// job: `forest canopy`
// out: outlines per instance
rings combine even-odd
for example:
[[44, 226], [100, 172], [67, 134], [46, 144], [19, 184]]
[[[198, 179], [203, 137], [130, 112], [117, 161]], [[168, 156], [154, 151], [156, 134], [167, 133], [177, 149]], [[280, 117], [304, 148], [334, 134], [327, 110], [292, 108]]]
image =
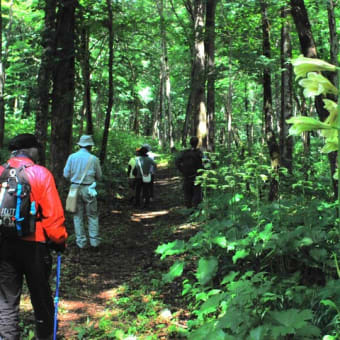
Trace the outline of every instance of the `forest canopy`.
[[173, 166], [175, 153], [186, 146], [190, 136], [197, 136], [208, 161], [197, 180], [202, 185], [204, 199], [199, 209], [189, 217], [190, 223], [199, 225], [197, 233], [186, 239], [172, 240], [158, 246], [156, 252], [162, 260], [170, 261], [169, 270], [161, 280], [165, 285], [181, 279], [183, 299], [189, 301], [192, 319], [188, 322], [186, 336], [191, 340], [207, 339], [207, 335], [215, 339], [340, 339], [339, 253], [338, 166], [339, 135], [338, 66], [339, 43], [337, 21], [340, 15], [339, 3], [334, 0], [230, 0], [0, 0], [1, 9], [0, 34], [0, 136], [1, 158], [7, 157], [6, 145], [9, 139], [19, 132], [33, 132], [44, 147], [40, 161], [51, 169], [60, 188], [62, 183], [62, 168], [81, 134], [94, 135], [96, 150], [104, 169], [107, 190], [114, 188], [118, 194], [127, 162], [141, 143], [147, 141], [160, 152], [166, 154], [169, 167]]

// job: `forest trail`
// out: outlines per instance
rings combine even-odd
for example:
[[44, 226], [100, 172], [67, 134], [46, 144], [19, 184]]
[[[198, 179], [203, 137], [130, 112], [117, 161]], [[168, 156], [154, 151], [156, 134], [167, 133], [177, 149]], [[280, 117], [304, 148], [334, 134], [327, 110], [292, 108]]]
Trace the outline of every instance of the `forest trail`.
[[[166, 272], [168, 268], [155, 253], [155, 250], [160, 243], [172, 241], [177, 238], [187, 238], [192, 232], [192, 224], [186, 224], [187, 213], [183, 213], [181, 182], [179, 176], [168, 169], [160, 169], [157, 173], [155, 183], [155, 198], [148, 209], [137, 209], [132, 206], [122, 192], [121, 199], [114, 198], [117, 194], [112, 192], [112, 197], [107, 199], [99, 198], [101, 234], [104, 240], [99, 253], [95, 253], [89, 249], [85, 249], [79, 257], [75, 244], [72, 221], [67, 215], [68, 227], [71, 235], [67, 251], [62, 257], [59, 312], [59, 335], [68, 340], [78, 339], [75, 327], [86, 324], [86, 320], [97, 321], [104, 315], [108, 300], [116, 298], [120, 287], [130, 284], [137, 276], [141, 276], [150, 270], [161, 272]], [[164, 296], [164, 304], [173, 305], [173, 309], [179, 310], [173, 292], [169, 292], [168, 297]], [[175, 287], [178, 293], [181, 288]], [[159, 339], [168, 339], [160, 336]], [[184, 309], [183, 314], [187, 314]]]

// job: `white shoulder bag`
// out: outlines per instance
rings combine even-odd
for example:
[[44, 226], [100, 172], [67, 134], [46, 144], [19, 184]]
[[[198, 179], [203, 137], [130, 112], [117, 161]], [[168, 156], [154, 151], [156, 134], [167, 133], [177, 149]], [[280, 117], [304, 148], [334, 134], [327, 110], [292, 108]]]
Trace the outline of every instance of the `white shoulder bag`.
[[147, 175], [144, 174], [143, 171], [140, 161], [140, 158], [137, 158], [137, 162], [141, 172], [142, 176], [142, 182], [145, 183], [150, 183], [151, 181], [151, 173], [150, 173]]

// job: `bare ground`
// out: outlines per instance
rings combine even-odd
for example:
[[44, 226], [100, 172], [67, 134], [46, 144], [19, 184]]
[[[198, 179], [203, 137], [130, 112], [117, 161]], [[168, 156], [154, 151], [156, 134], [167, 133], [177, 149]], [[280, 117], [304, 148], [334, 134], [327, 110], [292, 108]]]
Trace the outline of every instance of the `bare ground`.
[[[194, 231], [194, 225], [187, 223], [188, 213], [182, 206], [182, 194], [180, 180], [175, 173], [163, 168], [157, 175], [155, 185], [155, 198], [149, 209], [136, 209], [127, 201], [125, 187], [120, 187], [119, 192], [113, 192], [105, 199], [99, 196], [100, 219], [101, 233], [104, 240], [98, 253], [94, 253], [91, 249], [86, 249], [79, 254], [74, 239], [71, 217], [67, 216], [70, 239], [67, 250], [62, 256], [59, 311], [59, 339], [79, 339], [79, 327], [84, 328], [89, 322], [93, 325], [104, 316], [108, 306], [108, 302], [118, 299], [122, 287], [131, 285], [138, 286], [136, 278], [149, 280], [153, 274], [158, 275], [167, 271], [169, 264], [160, 261], [159, 256], [155, 254], [155, 250], [160, 243], [171, 241], [177, 238], [188, 238]], [[179, 282], [166, 286], [159, 292], [155, 292], [162, 302], [177, 318], [173, 322], [184, 327], [189, 314], [180, 296], [181, 290]], [[171, 337], [156, 324], [150, 323], [145, 331], [158, 339], [176, 339]], [[26, 322], [33, 322], [29, 306], [29, 300], [27, 296], [23, 301]], [[147, 286], [148, 282], [143, 281], [141, 285]], [[144, 338], [137, 335], [138, 339]]]

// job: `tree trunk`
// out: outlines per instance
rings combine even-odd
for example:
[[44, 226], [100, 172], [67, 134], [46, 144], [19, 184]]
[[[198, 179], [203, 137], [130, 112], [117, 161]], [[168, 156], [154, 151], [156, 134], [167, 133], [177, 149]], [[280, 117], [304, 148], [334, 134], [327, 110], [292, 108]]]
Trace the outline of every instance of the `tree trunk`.
[[152, 125], [152, 137], [157, 140], [159, 141], [160, 139], [160, 102], [161, 82], [160, 82], [158, 91], [157, 92], [153, 114]]
[[74, 109], [73, 106], [74, 102], [75, 74], [75, 50], [74, 46], [75, 34], [74, 30], [75, 26], [75, 9], [78, 4], [78, 0], [72, 0], [68, 1], [58, 1], [59, 10], [57, 16], [56, 49], [56, 59], [53, 80], [52, 106], [51, 157], [51, 166], [58, 188], [62, 183], [62, 175], [64, 166], [71, 149], [72, 125]]
[[[271, 76], [269, 67], [265, 67], [263, 74], [263, 106], [264, 114], [265, 136], [269, 152], [272, 167], [276, 172], [280, 166], [280, 161], [279, 146], [277, 142], [275, 133], [273, 129], [272, 104]], [[263, 36], [263, 55], [269, 59], [271, 58], [270, 45], [270, 27], [269, 22], [267, 16], [267, 11], [266, 4], [262, 0], [261, 3], [262, 30]], [[273, 176], [270, 185], [269, 200], [272, 201], [278, 199], [278, 182]]]
[[108, 96], [108, 102], [105, 120], [100, 156], [100, 161], [102, 165], [105, 160], [109, 133], [109, 129], [112, 109], [113, 105], [113, 97], [114, 93], [113, 84], [113, 45], [114, 41], [113, 30], [113, 15], [112, 11], [111, 0], [107, 0], [108, 19], [109, 41], [109, 59], [108, 64], [109, 82], [108, 87], [109, 85]]
[[50, 95], [51, 83], [53, 74], [55, 49], [56, 21], [56, 10], [57, 0], [46, 0], [45, 5], [45, 26], [42, 37], [42, 45], [44, 49], [42, 56], [41, 63], [38, 75], [38, 99], [39, 103], [37, 108], [36, 115], [35, 133], [38, 140], [42, 146], [40, 153], [40, 164], [45, 165], [46, 161], [46, 154], [47, 132], [48, 124], [50, 120], [49, 109]]
[[3, 148], [4, 139], [5, 117], [4, 93], [5, 81], [5, 70], [2, 51], [3, 50], [2, 45], [2, 32], [3, 28], [2, 21], [2, 4], [1, 0], [0, 1], [0, 148]]
[[231, 146], [233, 138], [232, 123], [232, 100], [233, 90], [232, 79], [230, 70], [231, 68], [231, 63], [229, 66], [229, 79], [228, 92], [226, 96], [225, 97], [225, 119], [227, 123], [227, 148], [229, 155], [231, 152]]
[[193, 114], [193, 95], [192, 91], [193, 85], [193, 76], [195, 72], [195, 66], [193, 63], [192, 66], [190, 81], [190, 91], [186, 109], [185, 120], [183, 127], [182, 136], [182, 146], [186, 148], [186, 144], [189, 131], [192, 136], [194, 133], [191, 128], [192, 126], [192, 120], [191, 118]]
[[[317, 58], [317, 52], [315, 43], [311, 29], [307, 11], [303, 0], [290, 0], [291, 7], [291, 11], [297, 31], [299, 38], [301, 50], [304, 56], [312, 58]], [[334, 178], [334, 174], [336, 170], [336, 164], [337, 152], [332, 152], [328, 154], [328, 158], [330, 163], [330, 169], [334, 194], [336, 198], [338, 190], [337, 187], [337, 182]], [[322, 95], [315, 97], [315, 106], [320, 120], [323, 121], [326, 119], [329, 113], [324, 107], [323, 99]]]
[[81, 61], [82, 73], [84, 92], [84, 106], [87, 125], [86, 123], [86, 133], [92, 136], [94, 132], [93, 125], [92, 112], [91, 97], [91, 93], [90, 70], [90, 64], [89, 41], [89, 36], [90, 36], [88, 27], [82, 27], [81, 32]]
[[246, 130], [247, 142], [248, 155], [251, 156], [252, 154], [253, 138], [254, 132], [253, 125], [254, 127], [253, 118], [254, 114], [249, 114], [249, 108], [248, 89], [248, 84], [246, 80], [244, 90], [244, 100], [245, 112], [247, 116]]
[[207, 117], [205, 97], [205, 57], [204, 34], [205, 2], [205, 0], [193, 0], [193, 3], [187, 0], [185, 3], [186, 7], [193, 22], [194, 38], [194, 46], [192, 60], [193, 60], [190, 84], [190, 92], [187, 106], [186, 117], [187, 120], [184, 127], [185, 131], [184, 132], [188, 131], [190, 117], [193, 121], [193, 133], [199, 138], [199, 146], [207, 147]]
[[205, 97], [205, 58], [204, 35], [205, 0], [194, 0], [194, 17], [195, 39], [194, 60], [195, 68], [195, 72], [193, 76], [193, 86], [194, 118], [194, 122], [195, 134], [198, 138], [200, 147], [207, 148], [207, 115]]
[[214, 120], [215, 110], [215, 80], [216, 76], [215, 63], [215, 20], [216, 8], [218, 0], [207, 0], [206, 17], [206, 37], [205, 44], [207, 61], [206, 65], [207, 69], [207, 118], [208, 132], [207, 147], [209, 151], [214, 151], [215, 147], [215, 124]]
[[292, 117], [292, 95], [293, 91], [292, 86], [292, 66], [289, 61], [292, 56], [292, 50], [290, 36], [290, 25], [286, 19], [287, 13], [287, 8], [283, 7], [281, 10], [282, 25], [281, 32], [281, 69], [283, 70], [281, 74], [281, 104], [280, 127], [280, 152], [282, 165], [288, 169], [289, 173], [292, 173], [293, 165], [292, 167], [293, 147], [293, 140], [292, 136], [289, 136], [289, 127], [286, 120]]
[[157, 0], [157, 6], [160, 18], [160, 22], [161, 44], [162, 48], [161, 67], [161, 82], [163, 83], [162, 87], [164, 90], [163, 97], [164, 95], [164, 108], [165, 110], [163, 115], [164, 119], [164, 128], [165, 126], [164, 135], [166, 140], [170, 148], [173, 148], [174, 144], [173, 132], [172, 123], [171, 98], [170, 94], [171, 92], [170, 74], [168, 60], [167, 44], [166, 27], [164, 15], [164, 6], [165, 8], [164, 0]]
[[[328, 0], [327, 8], [328, 14], [328, 20], [330, 39], [330, 62], [334, 65], [338, 66], [338, 62], [339, 44], [336, 28], [336, 22], [334, 9], [335, 5], [333, 0]], [[329, 76], [332, 82], [337, 86], [338, 84], [338, 80], [337, 78], [338, 72], [330, 72]]]

